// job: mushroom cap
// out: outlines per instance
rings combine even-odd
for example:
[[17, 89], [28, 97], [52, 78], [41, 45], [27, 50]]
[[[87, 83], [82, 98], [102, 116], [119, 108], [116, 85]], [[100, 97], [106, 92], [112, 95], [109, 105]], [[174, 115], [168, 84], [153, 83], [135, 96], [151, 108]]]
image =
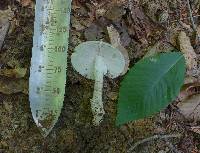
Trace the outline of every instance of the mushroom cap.
[[97, 56], [101, 56], [107, 68], [107, 72], [108, 73], [104, 74], [111, 78], [115, 78], [120, 75], [123, 71], [125, 66], [125, 61], [124, 57], [121, 52], [117, 49], [113, 47], [109, 44], [101, 41], [88, 41], [83, 43], [82, 43], [75, 48], [75, 52], [72, 54], [71, 59], [72, 64], [76, 71], [77, 71], [82, 75], [89, 79], [95, 79], [94, 76], [94, 69], [95, 61]]

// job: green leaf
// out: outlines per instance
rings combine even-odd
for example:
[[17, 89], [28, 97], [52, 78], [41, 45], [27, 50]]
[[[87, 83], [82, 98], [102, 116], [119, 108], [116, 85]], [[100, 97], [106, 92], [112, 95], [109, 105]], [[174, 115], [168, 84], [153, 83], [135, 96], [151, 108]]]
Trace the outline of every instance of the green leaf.
[[181, 53], [173, 52], [168, 53], [162, 53], [151, 57], [145, 58], [136, 63], [134, 67], [130, 69], [128, 73], [125, 77], [121, 84], [118, 103], [118, 112], [116, 122], [117, 125], [120, 125], [129, 121], [140, 119], [151, 115], [159, 111], [167, 106], [170, 102], [176, 98], [184, 81], [185, 69], [185, 59]]

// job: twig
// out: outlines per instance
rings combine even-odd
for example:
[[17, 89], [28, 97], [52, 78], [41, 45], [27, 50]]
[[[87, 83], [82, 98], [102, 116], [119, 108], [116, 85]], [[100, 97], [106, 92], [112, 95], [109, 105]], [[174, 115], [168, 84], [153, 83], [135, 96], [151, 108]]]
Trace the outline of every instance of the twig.
[[[184, 17], [186, 18], [176, 19], [169, 22], [172, 23], [185, 20], [186, 19], [190, 19], [190, 17]], [[193, 16], [193, 18], [197, 18], [200, 17], [200, 15], [197, 15]]]
[[151, 137], [144, 139], [135, 143], [127, 152], [128, 153], [130, 153], [134, 150], [140, 145], [144, 143], [158, 139], [163, 139], [176, 138], [180, 138], [181, 136], [181, 134], [172, 134], [170, 135], [155, 135]]
[[190, 2], [191, 1], [187, 0], [187, 4], [189, 12], [189, 14], [192, 25], [193, 30], [196, 31], [196, 25], [195, 25], [192, 13]]
[[192, 24], [192, 27], [194, 31], [196, 34], [198, 41], [200, 41], [200, 36], [197, 30], [197, 27], [196, 27], [192, 13], [190, 2], [191, 1], [187, 0], [187, 4], [189, 12], [190, 19]]
[[132, 15], [132, 10], [133, 4], [132, 0], [128, 0], [128, 8], [130, 11]]

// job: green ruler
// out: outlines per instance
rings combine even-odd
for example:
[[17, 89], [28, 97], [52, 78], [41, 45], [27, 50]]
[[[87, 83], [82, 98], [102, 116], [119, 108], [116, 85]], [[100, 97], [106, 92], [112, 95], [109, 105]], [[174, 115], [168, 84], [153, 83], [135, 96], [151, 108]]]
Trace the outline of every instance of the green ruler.
[[33, 117], [35, 122], [45, 136], [48, 134], [54, 126], [60, 114], [63, 105], [65, 90], [66, 79], [67, 59], [68, 41], [69, 33], [69, 29], [71, 6], [71, 0], [36, 0], [35, 15], [34, 31], [33, 42], [32, 55], [30, 72], [29, 85], [29, 97], [30, 105]]

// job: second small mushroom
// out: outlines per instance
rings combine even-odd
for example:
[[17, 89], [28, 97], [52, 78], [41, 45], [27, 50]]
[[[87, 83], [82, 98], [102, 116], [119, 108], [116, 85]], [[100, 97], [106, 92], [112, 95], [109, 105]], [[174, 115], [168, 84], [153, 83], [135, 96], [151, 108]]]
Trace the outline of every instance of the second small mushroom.
[[103, 81], [104, 75], [105, 75], [111, 78], [115, 78], [119, 76], [124, 70], [125, 66], [125, 59], [121, 52], [117, 49], [108, 44], [101, 41], [90, 41], [83, 43], [76, 47], [75, 51], [72, 55], [71, 60], [74, 69], [82, 75], [89, 79], [95, 80], [94, 88], [93, 97], [91, 100], [91, 107], [94, 118], [93, 119], [93, 124], [95, 125], [99, 125], [102, 120], [105, 113], [103, 105], [102, 97]]

